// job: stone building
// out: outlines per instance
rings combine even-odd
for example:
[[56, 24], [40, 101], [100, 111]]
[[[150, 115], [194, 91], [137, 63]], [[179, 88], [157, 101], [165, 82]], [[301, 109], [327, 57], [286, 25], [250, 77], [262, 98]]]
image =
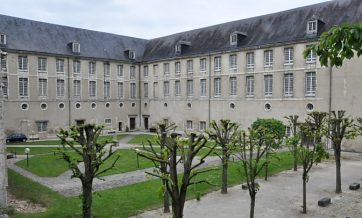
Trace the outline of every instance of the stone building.
[[[326, 111], [344, 109], [351, 115], [362, 117], [362, 89], [361, 60], [356, 58], [345, 62], [342, 68], [332, 69], [321, 67], [315, 54], [311, 53], [305, 60], [302, 53], [306, 47], [318, 42], [320, 34], [330, 29], [330, 27], [344, 23], [356, 23], [362, 21], [362, 2], [358, 0], [337, 0], [275, 13], [216, 25], [148, 40], [51, 24], [0, 15], [0, 34], [1, 64], [4, 94], [6, 93], [4, 122], [7, 131], [19, 131], [28, 134], [35, 133], [43, 137], [61, 127], [84, 122], [94, 122], [106, 125], [107, 130], [125, 131], [126, 126], [130, 129], [148, 129], [156, 122], [162, 119], [171, 120], [184, 130], [202, 130], [214, 119], [228, 118], [241, 123], [242, 127], [247, 127], [258, 117], [273, 117], [279, 119], [292, 114], [297, 114], [304, 118], [307, 113], [314, 110]], [[350, 144], [349, 149], [356, 149], [356, 145]]]

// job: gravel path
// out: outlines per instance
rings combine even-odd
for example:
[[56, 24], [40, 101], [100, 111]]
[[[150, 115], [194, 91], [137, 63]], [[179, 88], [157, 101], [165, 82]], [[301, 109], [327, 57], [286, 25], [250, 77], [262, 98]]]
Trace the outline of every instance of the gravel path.
[[[276, 218], [287, 218], [291, 217], [304, 218], [310, 217], [321, 218], [343, 218], [347, 217], [354, 218], [362, 217], [362, 189], [355, 191], [348, 190], [348, 185], [354, 182], [362, 183], [362, 154], [348, 154], [344, 153], [342, 163], [342, 194], [335, 194], [335, 164], [333, 160], [326, 161], [313, 168], [310, 173], [310, 179], [307, 185], [307, 214], [300, 213], [302, 202], [302, 189], [301, 168], [298, 172], [290, 171], [285, 171], [275, 176], [271, 177], [269, 181], [259, 180], [261, 188], [257, 195], [255, 213], [255, 217]], [[250, 200], [248, 191], [244, 190], [239, 185], [229, 189], [228, 195], [223, 195], [218, 191], [210, 193], [202, 197], [200, 202], [193, 200], [186, 202], [184, 217], [191, 218], [207, 217], [208, 218], [240, 218], [249, 217], [249, 210]], [[160, 209], [158, 210], [148, 211], [133, 218], [169, 218], [169, 215], [163, 215]], [[324, 197], [330, 197], [333, 203], [325, 208], [317, 206], [317, 201]]]

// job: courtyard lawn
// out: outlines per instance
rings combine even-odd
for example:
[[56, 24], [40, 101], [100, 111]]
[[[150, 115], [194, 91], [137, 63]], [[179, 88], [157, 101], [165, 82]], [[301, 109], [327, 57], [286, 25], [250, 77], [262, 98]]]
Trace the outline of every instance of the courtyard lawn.
[[[21, 167], [31, 172], [36, 175], [43, 177], [56, 177], [65, 172], [69, 170], [68, 165], [61, 157], [61, 155], [57, 153], [50, 153], [52, 154], [36, 155], [30, 158], [29, 159], [29, 167], [27, 167], [27, 162], [24, 160], [17, 162], [16, 165]], [[137, 156], [134, 150], [128, 149], [121, 149], [116, 151], [116, 154], [105, 162], [105, 165], [99, 170], [105, 169], [111, 165], [118, 155], [120, 157], [113, 169], [106, 172], [101, 176], [111, 175], [116, 174], [133, 171], [140, 169], [152, 167], [153, 163], [150, 161], [143, 158], [139, 158], [139, 169], [137, 163]], [[80, 158], [75, 152], [70, 151], [76, 158], [77, 156]]]
[[[144, 211], [162, 206], [162, 199], [159, 195], [160, 191], [160, 179], [155, 179], [140, 183], [99, 192], [100, 195], [94, 195], [93, 206], [94, 217], [127, 217], [135, 215]], [[27, 199], [33, 202], [42, 204], [48, 207], [47, 212], [32, 214], [28, 214], [17, 213], [11, 218], [46, 218], [81, 217], [81, 200], [77, 197], [64, 197], [10, 170], [9, 171], [9, 191], [20, 199]], [[203, 195], [214, 190], [218, 190], [220, 186], [220, 176], [221, 170], [216, 170], [203, 175], [202, 173], [197, 179], [206, 179], [216, 186], [211, 186], [204, 183], [189, 187], [188, 198], [194, 198], [199, 191]], [[280, 157], [280, 161], [273, 159], [269, 169], [271, 175], [292, 168], [293, 164], [292, 156], [287, 152], [276, 154]], [[243, 171], [237, 163], [231, 163], [229, 169], [229, 185], [232, 186], [245, 181], [244, 177], [239, 173]]]
[[[21, 142], [7, 143], [7, 145], [25, 145], [29, 146], [36, 145], [60, 145], [60, 140], [56, 139], [52, 140], [29, 140], [26, 142]], [[119, 134], [115, 136], [111, 135], [106, 135], [100, 136], [98, 140], [99, 142], [107, 140], [113, 140], [113, 138], [117, 140], [119, 140], [126, 136], [128, 134]]]
[[129, 142], [128, 140], [128, 144], [132, 144], [141, 145], [144, 143], [146, 146], [148, 143], [149, 140], [153, 145], [158, 145], [157, 142], [157, 135], [141, 134], [134, 136]]
[[[57, 151], [57, 147], [31, 147], [30, 150], [30, 155], [46, 154], [53, 153], [56, 151]], [[7, 153], [16, 153], [18, 155], [25, 155], [24, 149], [28, 147], [6, 147]]]

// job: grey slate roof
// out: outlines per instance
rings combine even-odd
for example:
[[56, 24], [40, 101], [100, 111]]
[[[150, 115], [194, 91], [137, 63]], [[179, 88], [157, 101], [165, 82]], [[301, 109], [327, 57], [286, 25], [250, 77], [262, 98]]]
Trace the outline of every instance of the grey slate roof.
[[0, 33], [5, 33], [7, 36], [7, 43], [6, 48], [15, 50], [37, 52], [64, 55], [73, 55], [71, 48], [68, 44], [73, 41], [79, 42], [81, 50], [79, 56], [84, 57], [129, 61], [124, 52], [127, 49], [131, 49], [136, 51], [136, 55], [139, 59], [143, 56], [144, 47], [147, 42], [147, 40], [112, 34], [64, 26], [23, 19], [2, 15], [0, 15]]
[[[336, 0], [266, 15], [225, 23], [148, 40], [88, 30], [40, 22], [0, 15], [0, 33], [7, 34], [7, 44], [4, 50], [10, 49], [22, 51], [46, 53], [70, 56], [74, 55], [67, 44], [73, 41], [79, 42], [81, 46], [81, 52], [78, 56], [85, 57], [129, 61], [124, 52], [127, 48], [136, 51], [137, 61], [152, 61], [171, 58], [175, 57], [175, 45], [181, 41], [191, 42], [190, 46], [183, 50], [181, 56], [187, 56], [240, 49], [245, 49], [268, 45], [309, 40], [315, 40], [318, 36], [313, 38], [306, 36], [306, 24], [312, 17], [319, 17], [325, 24], [319, 29], [319, 33], [328, 30], [331, 26], [343, 23], [356, 23], [362, 20], [362, 0]], [[246, 37], [242, 40], [242, 44], [236, 48], [229, 45], [229, 35], [235, 31], [246, 33]]]
[[325, 23], [319, 32], [328, 30], [331, 26], [343, 23], [355, 23], [362, 20], [362, 0], [341, 0], [337, 1], [331, 1], [290, 10], [277, 13], [230, 22], [171, 35], [150, 40], [147, 44], [143, 58], [144, 61], [150, 61], [160, 59], [165, 59], [175, 57], [175, 46], [178, 41], [182, 40], [191, 42], [191, 46], [184, 51], [181, 56], [195, 55], [205, 53], [229, 50], [233, 49], [229, 43], [229, 37], [232, 32], [237, 31], [247, 33], [247, 37], [243, 39], [243, 44], [237, 48], [251, 48], [271, 44], [292, 42], [310, 39], [311, 38], [306, 36], [307, 23], [311, 18], [316, 16], [323, 20]]

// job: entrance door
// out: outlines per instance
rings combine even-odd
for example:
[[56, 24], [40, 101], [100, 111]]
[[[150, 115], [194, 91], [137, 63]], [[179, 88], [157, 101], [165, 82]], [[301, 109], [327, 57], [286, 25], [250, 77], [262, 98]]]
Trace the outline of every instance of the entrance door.
[[149, 129], [148, 124], [148, 117], [144, 117], [144, 126], [145, 130], [148, 130]]
[[123, 123], [121, 122], [118, 123], [119, 131], [122, 131]]
[[136, 126], [136, 118], [135, 117], [131, 117], [130, 120], [130, 130], [135, 130]]

